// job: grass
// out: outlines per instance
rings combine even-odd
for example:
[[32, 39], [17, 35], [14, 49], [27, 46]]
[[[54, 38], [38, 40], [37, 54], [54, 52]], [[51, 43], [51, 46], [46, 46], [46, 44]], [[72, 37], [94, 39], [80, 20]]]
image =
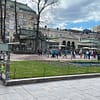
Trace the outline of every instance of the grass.
[[76, 74], [91, 73], [99, 73], [100, 71], [100, 67], [96, 66], [91, 66], [93, 67], [89, 66], [84, 67], [77, 65], [71, 64], [68, 62], [52, 61], [13, 61], [12, 63], [11, 61], [10, 68], [10, 74], [11, 72], [10, 78], [13, 78], [11, 79], [16, 78], [14, 79], [21, 78], [25, 78], [40, 77], [49, 76], [68, 75]]

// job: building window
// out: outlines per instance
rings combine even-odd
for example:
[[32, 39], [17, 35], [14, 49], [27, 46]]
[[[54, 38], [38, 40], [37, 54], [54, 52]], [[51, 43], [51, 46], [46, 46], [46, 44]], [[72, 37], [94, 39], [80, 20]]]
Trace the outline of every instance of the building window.
[[14, 8], [13, 4], [12, 6], [11, 4], [10, 8]]
[[60, 37], [62, 37], [62, 34], [60, 34]]
[[65, 45], [66, 47], [66, 43], [65, 39], [62, 43], [62, 45]]

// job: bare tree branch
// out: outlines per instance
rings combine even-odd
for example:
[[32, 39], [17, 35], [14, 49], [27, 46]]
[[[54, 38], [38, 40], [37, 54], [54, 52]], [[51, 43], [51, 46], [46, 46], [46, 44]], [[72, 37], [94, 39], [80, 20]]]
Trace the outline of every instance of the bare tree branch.
[[35, 0], [33, 0], [31, 1], [37, 4], [38, 2]]
[[42, 8], [40, 9], [39, 13], [40, 13], [46, 8], [49, 6], [57, 3], [58, 2], [53, 0], [53, 2], [47, 3], [48, 0], [44, 0], [47, 2], [44, 2], [44, 4]]
[[32, 0], [32, 2], [36, 3], [37, 7], [37, 23], [36, 27], [37, 25], [36, 34], [36, 39], [35, 44], [36, 48], [35, 46], [35, 53], [37, 51], [38, 41], [39, 30], [40, 20], [41, 13], [42, 13], [44, 9], [51, 5], [55, 4], [59, 1], [57, 0], [51, 0], [53, 1], [49, 0]]

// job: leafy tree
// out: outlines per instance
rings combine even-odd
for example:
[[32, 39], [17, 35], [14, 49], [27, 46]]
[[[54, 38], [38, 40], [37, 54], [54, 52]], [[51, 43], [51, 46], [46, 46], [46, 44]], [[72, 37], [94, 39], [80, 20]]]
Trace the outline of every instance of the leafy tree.
[[92, 31], [88, 29], [84, 29], [83, 32], [83, 33], [88, 34], [92, 32]]

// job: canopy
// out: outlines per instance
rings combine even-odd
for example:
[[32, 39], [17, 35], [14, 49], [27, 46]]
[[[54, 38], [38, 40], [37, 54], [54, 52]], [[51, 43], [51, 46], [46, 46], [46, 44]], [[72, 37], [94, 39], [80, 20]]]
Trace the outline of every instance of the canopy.
[[90, 47], [84, 47], [81, 49], [90, 49]]

